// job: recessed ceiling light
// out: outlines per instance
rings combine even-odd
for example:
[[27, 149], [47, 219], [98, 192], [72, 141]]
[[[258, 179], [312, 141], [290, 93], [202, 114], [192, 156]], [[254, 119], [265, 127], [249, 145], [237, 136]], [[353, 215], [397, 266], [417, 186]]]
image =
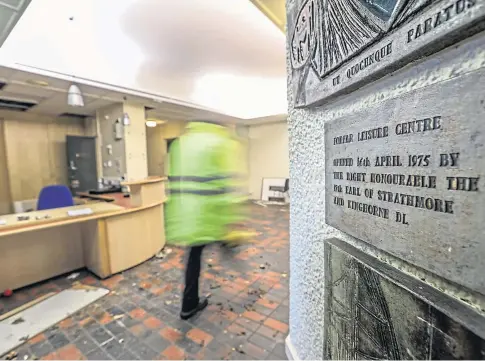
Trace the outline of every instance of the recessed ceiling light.
[[49, 83], [45, 81], [40, 80], [36, 80], [29, 79], [29, 80], [25, 81], [30, 84], [44, 87], [49, 86]]
[[146, 126], [149, 127], [155, 127], [157, 126], [157, 122], [152, 120], [147, 120], [146, 122]]
[[161, 120], [153, 117], [149, 117], [145, 120], [149, 121], [154, 122], [158, 124], [165, 124], [166, 122], [165, 120]]

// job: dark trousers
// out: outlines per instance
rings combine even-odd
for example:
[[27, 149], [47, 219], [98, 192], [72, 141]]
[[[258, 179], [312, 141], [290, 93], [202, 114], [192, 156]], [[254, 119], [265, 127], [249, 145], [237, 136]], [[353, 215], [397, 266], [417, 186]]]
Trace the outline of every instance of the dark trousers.
[[199, 281], [201, 265], [201, 257], [204, 246], [197, 246], [190, 249], [189, 255], [186, 266], [185, 279], [185, 287], [183, 295], [182, 312], [188, 312], [196, 308], [199, 302]]

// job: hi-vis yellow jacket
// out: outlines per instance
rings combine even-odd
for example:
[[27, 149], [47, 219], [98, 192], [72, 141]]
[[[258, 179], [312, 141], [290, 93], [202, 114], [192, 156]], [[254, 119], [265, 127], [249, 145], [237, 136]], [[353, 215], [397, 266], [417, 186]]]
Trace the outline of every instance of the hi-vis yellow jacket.
[[166, 205], [166, 234], [168, 243], [185, 246], [195, 246], [223, 240], [228, 231], [231, 224], [241, 219], [239, 204], [243, 200], [234, 189], [238, 184], [239, 163], [237, 153], [239, 149], [238, 141], [232, 137], [228, 129], [219, 125], [201, 122], [193, 122], [188, 125], [184, 134], [171, 145], [168, 196], [168, 201]]

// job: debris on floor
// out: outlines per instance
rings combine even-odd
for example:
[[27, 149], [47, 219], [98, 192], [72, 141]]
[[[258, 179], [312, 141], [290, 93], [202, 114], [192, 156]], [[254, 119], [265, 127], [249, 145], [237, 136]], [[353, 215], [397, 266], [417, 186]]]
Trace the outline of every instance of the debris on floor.
[[85, 285], [76, 287], [72, 284], [71, 288], [62, 291], [48, 298], [38, 297], [43, 300], [37, 303], [32, 301], [26, 304], [28, 307], [21, 310], [21, 314], [15, 314], [10, 317], [0, 321], [0, 355], [3, 355], [26, 342], [32, 335], [37, 335], [48, 328], [57, 324], [68, 316], [80, 310], [95, 301], [108, 294], [108, 290]]
[[[157, 257], [107, 279], [100, 279], [86, 270], [79, 270], [79, 275], [72, 281], [66, 280], [73, 272], [25, 289], [17, 290], [12, 299], [0, 298], [0, 309], [10, 315], [5, 323], [12, 329], [21, 328], [25, 331], [13, 334], [18, 343], [0, 354], [0, 359], [5, 359], [7, 353], [14, 350], [18, 353], [11, 359], [24, 360], [49, 359], [152, 359], [165, 358], [222, 360], [255, 359], [285, 359], [284, 341], [288, 333], [288, 283], [290, 277], [288, 267], [288, 213], [280, 212], [280, 206], [261, 206], [250, 204], [251, 210], [251, 220], [241, 228], [258, 235], [253, 242], [228, 251], [219, 244], [209, 245], [204, 251], [200, 284], [200, 293], [211, 297], [210, 306], [190, 321], [180, 320], [181, 297], [184, 287], [184, 276], [186, 249], [173, 247], [167, 252], [167, 248], [160, 250]], [[70, 318], [58, 317], [63, 323], [46, 322], [48, 312], [42, 312], [42, 318], [35, 319], [29, 314], [31, 309], [18, 311], [18, 301], [22, 298], [27, 302], [47, 292], [57, 293], [67, 288], [79, 288], [79, 297], [85, 298], [99, 291], [86, 292], [86, 285], [93, 288], [107, 286], [110, 293], [77, 311], [69, 310]], [[66, 304], [79, 301], [77, 297], [51, 305], [50, 309], [55, 312]], [[26, 321], [17, 325], [8, 325], [19, 316]], [[33, 321], [44, 324], [37, 328], [27, 327]], [[0, 346], [2, 346], [2, 330], [0, 330]], [[20, 343], [19, 338], [30, 341]], [[77, 280], [79, 285], [72, 286]]]
[[9, 352], [5, 358], [7, 360], [14, 360], [17, 356], [18, 355], [16, 351], [11, 351], [10, 354]]
[[166, 247], [161, 250], [155, 255], [156, 258], [161, 259], [165, 258], [167, 256], [172, 253], [173, 250], [170, 248]]
[[74, 273], [70, 274], [67, 278], [69, 280], [73, 280], [79, 277], [80, 273]]
[[254, 201], [255, 204], [263, 207], [267, 207], [268, 206], [261, 201]]
[[241, 354], [245, 354], [245, 352], [246, 351], [242, 350], [242, 345], [241, 345], [234, 349], [235, 351]]
[[10, 324], [15, 325], [25, 322], [25, 320], [21, 317], [20, 317], [16, 319]]

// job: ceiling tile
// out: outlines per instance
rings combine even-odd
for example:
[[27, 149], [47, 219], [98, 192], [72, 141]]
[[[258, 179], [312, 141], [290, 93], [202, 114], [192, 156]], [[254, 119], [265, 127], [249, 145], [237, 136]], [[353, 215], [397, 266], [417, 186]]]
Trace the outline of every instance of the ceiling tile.
[[6, 67], [0, 66], [0, 77], [5, 79], [9, 79], [13, 74], [16, 71]]
[[25, 85], [15, 84], [8, 83], [4, 90], [13, 93], [21, 94], [27, 96], [34, 96], [40, 98], [46, 98], [51, 97], [56, 94], [54, 91], [46, 89], [41, 87]]
[[46, 99], [41, 97], [33, 95], [19, 94], [20, 93], [11, 92], [6, 90], [2, 90], [1, 92], [0, 90], [0, 97], [9, 99], [22, 100], [31, 101], [39, 103], [43, 100]]
[[60, 114], [69, 111], [69, 107], [67, 104], [67, 94], [57, 94], [52, 97], [45, 100], [35, 107], [31, 109], [31, 113], [32, 112], [47, 114]]
[[48, 83], [50, 87], [61, 89], [65, 89], [66, 93], [69, 87], [70, 82], [62, 79], [58, 79], [54, 78], [27, 72], [21, 71], [15, 71], [10, 78], [11, 81], [17, 81], [27, 83], [30, 81], [43, 81]]
[[82, 94], [88, 96], [92, 96], [96, 97], [96, 98], [107, 94], [108, 92], [106, 89], [98, 88], [87, 85], [75, 83], [80, 89]]
[[96, 99], [85, 103], [85, 107], [84, 108], [88, 109], [90, 112], [93, 111], [95, 112], [96, 110], [110, 105], [114, 103], [113, 102], [108, 100], [102, 99]]

